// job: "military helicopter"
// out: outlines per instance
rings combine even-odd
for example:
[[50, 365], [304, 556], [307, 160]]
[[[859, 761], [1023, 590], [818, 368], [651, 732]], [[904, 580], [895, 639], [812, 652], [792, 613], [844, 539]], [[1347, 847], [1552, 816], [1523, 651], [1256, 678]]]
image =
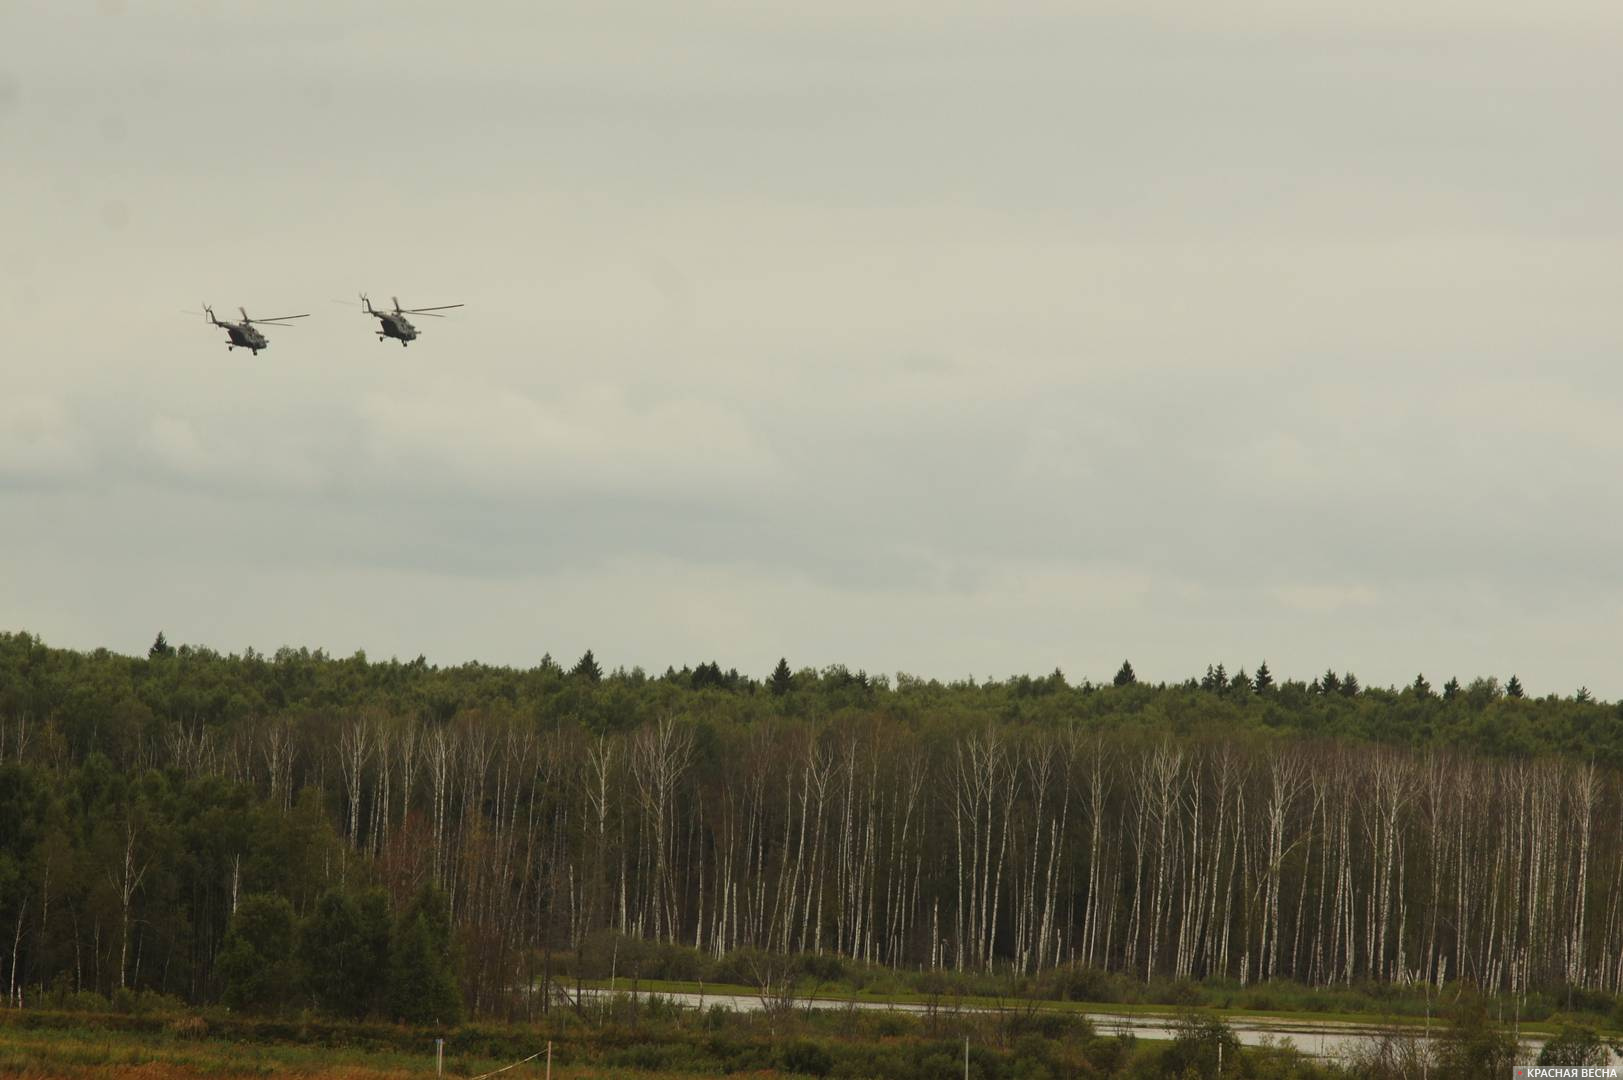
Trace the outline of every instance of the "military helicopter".
[[211, 324], [226, 330], [228, 334], [228, 351], [237, 347], [248, 348], [256, 357], [259, 350], [268, 348], [268, 339], [256, 329], [255, 325], [289, 325], [288, 320], [308, 317], [308, 313], [304, 314], [258, 319], [249, 318], [244, 308], [238, 307], [243, 319], [240, 323], [217, 320], [211, 306], [203, 304], [203, 313]]
[[391, 297], [394, 307], [392, 311], [378, 310], [372, 306], [366, 294], [362, 292], [360, 299], [367, 314], [380, 319], [380, 329], [376, 332], [380, 343], [386, 338], [398, 339], [403, 348], [419, 336], [419, 332], [405, 316], [411, 314], [433, 317], [446, 317], [435, 313], [465, 305], [459, 303], [419, 309], [402, 309], [397, 297]]

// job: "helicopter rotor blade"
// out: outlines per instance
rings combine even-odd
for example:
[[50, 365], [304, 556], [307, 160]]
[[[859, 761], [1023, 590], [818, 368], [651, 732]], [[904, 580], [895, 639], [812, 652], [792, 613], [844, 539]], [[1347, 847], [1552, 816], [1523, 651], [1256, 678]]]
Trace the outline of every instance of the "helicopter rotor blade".
[[281, 324], [285, 325], [287, 320], [297, 319], [309, 317], [308, 313], [303, 314], [255, 319], [247, 319], [246, 321], [255, 324]]
[[428, 314], [437, 311], [446, 310], [463, 307], [464, 304], [459, 303], [455, 304], [427, 307], [420, 309], [403, 309], [404, 313], [413, 314]]

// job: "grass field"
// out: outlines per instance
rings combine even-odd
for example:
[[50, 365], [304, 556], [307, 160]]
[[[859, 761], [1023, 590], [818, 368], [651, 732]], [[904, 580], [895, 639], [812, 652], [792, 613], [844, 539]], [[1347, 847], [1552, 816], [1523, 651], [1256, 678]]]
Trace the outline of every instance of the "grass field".
[[[634, 1021], [601, 1013], [593, 1020], [561, 1016], [544, 1025], [467, 1025], [448, 1033], [444, 1076], [470, 1079], [511, 1064], [555, 1042], [551, 1075], [562, 1080], [619, 1077], [659, 1080], [726, 1075], [736, 1077], [905, 1077], [932, 1080], [961, 1076], [964, 1036], [971, 1039], [971, 1074], [981, 1080], [1029, 1080], [1072, 1075], [1134, 1075], [1134, 1063], [1153, 1062], [1165, 1047], [1160, 1042], [1099, 1037], [1083, 1022], [1061, 1017], [1025, 1027], [971, 1017], [951, 1031], [918, 1019], [878, 1016], [853, 1024], [842, 1015], [782, 1018], [770, 1023], [752, 1017], [681, 1015], [645, 1004]], [[432, 1032], [394, 1026], [293, 1020], [257, 1021], [225, 1016], [174, 1018], [0, 1011], [0, 1077], [53, 1078], [233, 1079], [287, 1076], [326, 1080], [378, 1080], [435, 1076]], [[503, 1080], [547, 1076], [543, 1057], [501, 1072]]]
[[[1040, 1000], [1028, 997], [833, 986], [808, 980], [764, 1010], [738, 1011], [713, 1000], [731, 995], [757, 1000], [758, 991], [740, 983], [637, 979], [636, 989], [654, 997], [637, 1001], [622, 993], [593, 998], [576, 1008], [559, 1007], [536, 1023], [478, 1021], [442, 1031], [389, 1024], [336, 1021], [309, 1014], [249, 1018], [219, 1009], [193, 1011], [173, 1001], [120, 1013], [0, 1009], [0, 1077], [131, 1077], [161, 1080], [284, 1076], [360, 1080], [435, 1076], [434, 1038], [446, 1037], [445, 1077], [473, 1078], [513, 1064], [554, 1043], [552, 1075], [562, 1079], [618, 1077], [664, 1080], [701, 1076], [886, 1078], [890, 1080], [954, 1080], [963, 1074], [964, 1042], [970, 1042], [970, 1075], [979, 1080], [1041, 1080], [1080, 1076], [1138, 1078], [1178, 1076], [1216, 1041], [1230, 1047], [1225, 1075], [1315, 1080], [1352, 1074], [1286, 1049], [1238, 1045], [1230, 1025], [1247, 1017], [1307, 1025], [1340, 1022], [1387, 1035], [1415, 1029], [1403, 1014], [1315, 1009], [1217, 1007], [1226, 987], [1205, 987], [1214, 1004], [1192, 1009], [1148, 1002]], [[1088, 1012], [1167, 1018], [1167, 1026], [1133, 1036]], [[807, 1008], [812, 993], [820, 1000], [926, 1006], [918, 1010]], [[503, 1080], [546, 1076], [538, 1059], [499, 1073]], [[1522, 1035], [1555, 1033], [1562, 1016], [1522, 1023]], [[678, 1005], [662, 995], [702, 993], [710, 1000], [702, 1009]], [[1265, 987], [1279, 1003], [1296, 1004], [1297, 987]], [[634, 980], [615, 979], [613, 989], [628, 992]], [[1583, 1017], [1585, 1026], [1617, 1031]], [[607, 979], [581, 983], [608, 989]], [[1327, 1001], [1358, 1000], [1347, 993]]]
[[[1421, 995], [1368, 999], [1355, 992], [1311, 989], [1292, 985], [1280, 986], [1273, 995], [1265, 991], [1237, 995], [1223, 988], [1202, 988], [1194, 999], [1181, 1004], [1108, 1001], [1081, 1001], [1031, 997], [1023, 994], [994, 995], [893, 990], [882, 992], [804, 981], [795, 989], [799, 1003], [848, 1001], [866, 1005], [932, 1006], [941, 1009], [1010, 1009], [1037, 1004], [1040, 1008], [1086, 1015], [1172, 1016], [1193, 1005], [1207, 1009], [1228, 1020], [1256, 1019], [1347, 1024], [1417, 1026], [1436, 1025], [1450, 992], [1432, 998], [1429, 1022], [1425, 1011], [1427, 1000]], [[749, 985], [692, 981], [622, 978], [614, 980], [581, 980], [583, 988], [630, 992], [634, 985], [640, 993], [756, 998], [760, 991]], [[1577, 1010], [1569, 1012], [1557, 1010], [1537, 1019], [1521, 1018], [1518, 1028], [1526, 1034], [1555, 1034], [1566, 1023], [1580, 1023], [1623, 1038], [1623, 1027], [1611, 1015]], [[1516, 1022], [1515, 1002], [1503, 1003], [1506, 1023]], [[1231, 1005], [1236, 996], [1250, 1004]], [[1305, 999], [1315, 1007], [1301, 1007]]]

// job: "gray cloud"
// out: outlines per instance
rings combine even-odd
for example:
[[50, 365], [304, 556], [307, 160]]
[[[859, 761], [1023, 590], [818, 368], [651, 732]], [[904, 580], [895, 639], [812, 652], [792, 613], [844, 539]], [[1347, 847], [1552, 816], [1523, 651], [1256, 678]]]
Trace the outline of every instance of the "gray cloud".
[[[1607, 135], [1619, 96], [1623, 16], [1599, 2], [1366, 4], [1334, 13], [1262, 1], [1233, 5], [825, 5], [798, 15], [745, 5], [552, 7], [290, 3], [252, 14], [210, 4], [12, 5], [0, 32], [29, 46], [0, 59], [0, 316], [0, 619], [70, 644], [141, 648], [156, 630], [225, 647], [304, 641], [344, 649], [528, 662], [547, 649], [657, 667], [706, 654], [763, 671], [778, 657], [946, 675], [1048, 669], [1107, 676], [1126, 654], [1150, 677], [1177, 677], [1217, 659], [1305, 675], [1334, 664], [1375, 682], [1515, 669], [1533, 690], [1622, 692], [1610, 647], [1623, 625], [1623, 580], [1610, 542], [1623, 526], [1623, 379], [1611, 282], [1623, 235], [1623, 153]], [[469, 303], [407, 350], [373, 343], [364, 320], [329, 303], [365, 289], [416, 304]], [[224, 351], [219, 332], [178, 313], [198, 303], [314, 313], [255, 359]]]

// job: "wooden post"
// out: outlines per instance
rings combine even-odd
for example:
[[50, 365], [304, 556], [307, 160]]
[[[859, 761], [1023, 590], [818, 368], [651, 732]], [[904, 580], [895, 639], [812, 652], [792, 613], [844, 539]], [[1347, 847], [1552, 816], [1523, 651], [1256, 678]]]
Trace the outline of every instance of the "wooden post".
[[550, 1080], [551, 1071], [552, 1043], [549, 1039], [547, 1044], [546, 1055], [546, 1065], [545, 1076], [546, 1080]]
[[969, 1038], [966, 1034], [964, 1041], [964, 1080], [968, 1080], [969, 1076]]
[[436, 1076], [440, 1078], [443, 1074], [443, 1055], [444, 1037], [438, 1037], [435, 1039], [436, 1053]]

